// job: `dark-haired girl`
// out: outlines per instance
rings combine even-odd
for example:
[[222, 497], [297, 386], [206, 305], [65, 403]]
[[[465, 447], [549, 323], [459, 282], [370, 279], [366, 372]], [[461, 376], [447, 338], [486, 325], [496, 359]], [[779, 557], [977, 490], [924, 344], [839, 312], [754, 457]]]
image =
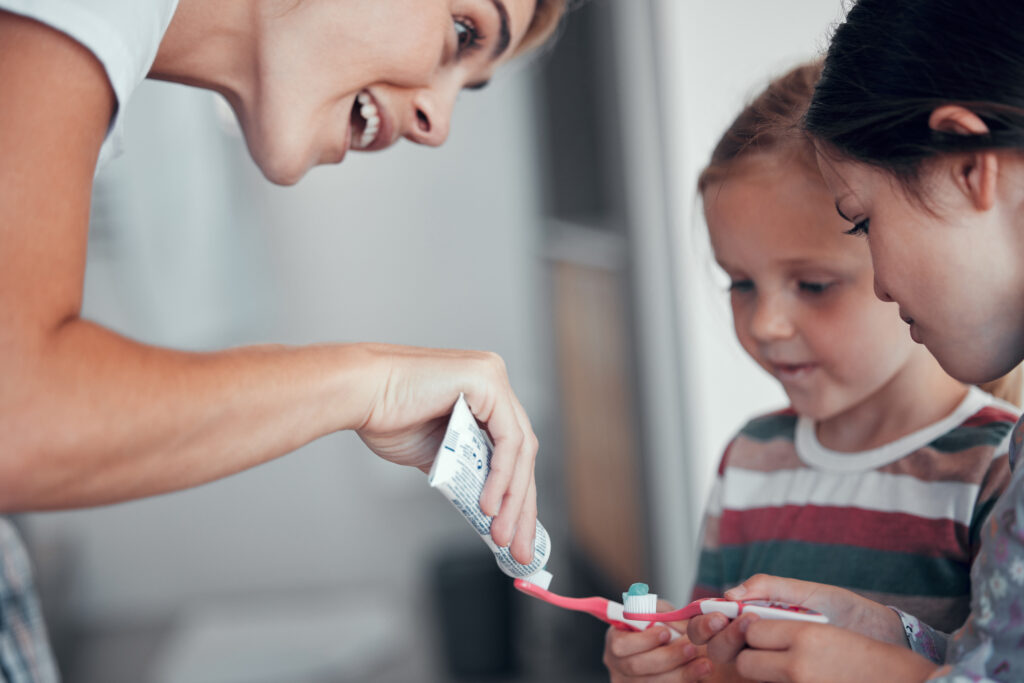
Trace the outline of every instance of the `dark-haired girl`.
[[[1024, 359], [1024, 25], [1024, 3], [989, 0], [859, 0], [835, 34], [805, 123], [818, 148], [818, 163], [849, 231], [867, 239], [874, 265], [876, 294], [884, 301], [895, 301], [914, 341], [925, 345], [952, 376], [973, 383], [996, 377]], [[810, 605], [829, 614], [834, 625], [826, 626], [741, 619], [727, 626], [702, 618], [690, 621], [690, 636], [697, 642], [707, 642], [712, 659], [734, 660], [743, 675], [762, 681], [1024, 681], [1024, 426], [1019, 421], [1011, 447], [1011, 465], [1017, 467], [1009, 487], [985, 521], [980, 552], [972, 571], [972, 612], [966, 624], [948, 638], [906, 614], [835, 588], [759, 575], [726, 594], [732, 598], [771, 598]]]

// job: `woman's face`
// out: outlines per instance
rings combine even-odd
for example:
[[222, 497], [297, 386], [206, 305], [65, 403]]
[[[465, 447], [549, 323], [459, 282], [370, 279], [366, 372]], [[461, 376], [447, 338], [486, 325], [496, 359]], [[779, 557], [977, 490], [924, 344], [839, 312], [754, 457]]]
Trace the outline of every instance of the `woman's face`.
[[914, 341], [924, 344], [950, 375], [964, 382], [976, 383], [994, 379], [1008, 372], [1024, 358], [1024, 268], [1020, 265], [1024, 249], [1020, 227], [1020, 207], [1001, 182], [991, 207], [983, 211], [971, 197], [962, 170], [954, 159], [928, 168], [922, 177], [923, 202], [909, 196], [889, 174], [876, 168], [819, 154], [819, 165], [842, 216], [866, 235], [873, 263], [875, 292], [882, 301], [895, 301]]
[[269, 179], [280, 184], [294, 184], [311, 166], [340, 162], [350, 150], [375, 151], [387, 148], [403, 137], [420, 144], [441, 145], [448, 135], [455, 99], [461, 90], [485, 85], [495, 69], [510, 57], [525, 34], [533, 15], [536, 0], [299, 0], [262, 16], [264, 44], [260, 46], [261, 61], [257, 66], [258, 91], [235, 105], [252, 156]]
[[709, 186], [703, 194], [704, 208], [715, 258], [731, 280], [730, 295], [736, 334], [743, 348], [766, 370], [779, 380], [798, 413], [823, 421], [854, 408], [878, 392], [919, 355], [927, 357], [927, 352], [911, 342], [893, 304], [880, 302], [873, 294], [871, 261], [866, 244], [842, 234], [844, 222], [834, 213], [831, 196], [818, 174], [795, 162], [780, 162], [771, 157], [746, 161], [723, 181]]

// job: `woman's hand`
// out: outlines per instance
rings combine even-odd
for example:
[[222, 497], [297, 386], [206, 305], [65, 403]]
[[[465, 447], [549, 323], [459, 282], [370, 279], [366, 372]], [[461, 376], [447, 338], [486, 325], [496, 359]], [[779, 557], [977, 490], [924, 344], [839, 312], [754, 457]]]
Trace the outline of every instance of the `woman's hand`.
[[[684, 636], [670, 642], [670, 632], [667, 627], [658, 625], [641, 632], [625, 631], [611, 626], [607, 631], [603, 661], [609, 671], [611, 683], [629, 683], [642, 681], [648, 683], [687, 683], [704, 679], [711, 673], [711, 663], [703, 655], [702, 648], [697, 648]], [[686, 633], [686, 620], [669, 624], [679, 633]], [[658, 612], [672, 611], [673, 606], [665, 601], [658, 600]]]
[[428, 471], [441, 444], [450, 413], [460, 393], [464, 394], [469, 408], [486, 429], [495, 444], [490, 471], [481, 499], [481, 508], [487, 515], [496, 515], [492, 525], [492, 536], [499, 545], [511, 545], [511, 552], [517, 561], [527, 565], [532, 559], [537, 512], [534, 465], [538, 444], [529, 420], [510, 385], [505, 365], [500, 357], [492, 353], [368, 344], [363, 346], [371, 358], [365, 378], [371, 398], [365, 416], [356, 431], [368, 447], [384, 459]]
[[[850, 630], [870, 638], [906, 648], [906, 639], [899, 616], [891, 609], [847, 590], [823, 584], [759, 574], [752, 577], [739, 586], [725, 592], [725, 598], [732, 600], [769, 600], [804, 606], [822, 613], [828, 617], [831, 625]], [[689, 623], [688, 634], [693, 643], [707, 644], [709, 657], [716, 662], [731, 662], [747, 644], [746, 630], [753, 618], [748, 615], [732, 622], [719, 613], [692, 618]]]

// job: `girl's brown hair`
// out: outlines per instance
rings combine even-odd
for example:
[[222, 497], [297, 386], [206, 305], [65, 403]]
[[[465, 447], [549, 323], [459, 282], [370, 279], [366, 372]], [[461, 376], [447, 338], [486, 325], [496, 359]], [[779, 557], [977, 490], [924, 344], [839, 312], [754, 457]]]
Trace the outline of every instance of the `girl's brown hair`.
[[698, 179], [698, 192], [703, 193], [709, 185], [724, 180], [737, 165], [751, 156], [767, 153], [789, 155], [817, 175], [816, 154], [810, 139], [802, 130], [802, 120], [810, 102], [822, 69], [822, 60], [818, 60], [800, 65], [770, 82], [766, 89], [745, 107], [721, 137], [713, 152], [709, 163]]
[[[822, 72], [823, 62], [819, 59], [796, 67], [773, 81], [743, 109], [722, 136], [713, 152], [709, 163], [698, 178], [698, 190], [702, 195], [710, 185], [722, 182], [740, 165], [749, 159], [762, 154], [784, 155], [806, 167], [812, 174], [819, 175], [815, 147], [803, 128], [803, 123]], [[1019, 366], [1003, 377], [977, 386], [998, 398], [1021, 407], [1024, 390], [1024, 370]]]

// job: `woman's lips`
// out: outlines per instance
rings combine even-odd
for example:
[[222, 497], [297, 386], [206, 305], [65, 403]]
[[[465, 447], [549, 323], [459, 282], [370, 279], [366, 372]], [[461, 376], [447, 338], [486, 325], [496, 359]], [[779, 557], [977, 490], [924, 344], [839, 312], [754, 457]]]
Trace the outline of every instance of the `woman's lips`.
[[374, 151], [388, 147], [392, 141], [393, 126], [385, 110], [378, 99], [367, 88], [358, 93], [352, 107], [349, 124], [350, 145], [351, 149], [361, 151]]

